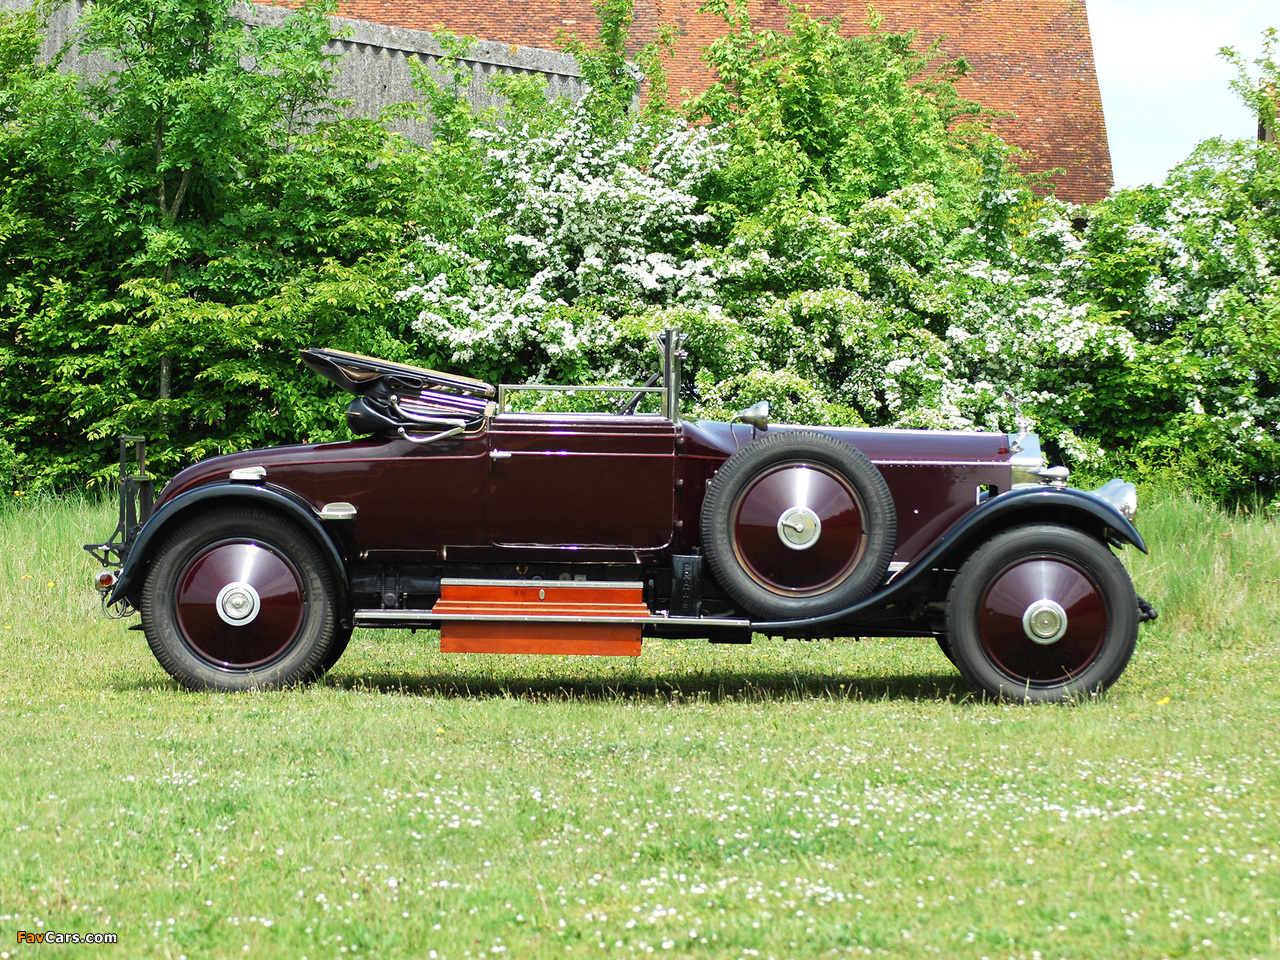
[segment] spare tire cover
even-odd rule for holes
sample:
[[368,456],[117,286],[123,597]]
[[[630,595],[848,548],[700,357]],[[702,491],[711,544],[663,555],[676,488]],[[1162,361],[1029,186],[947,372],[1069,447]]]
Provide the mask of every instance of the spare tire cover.
[[783,431],[758,439],[731,456],[710,481],[701,514],[702,545],[715,580],[746,611],[759,618],[780,620],[822,615],[850,606],[867,597],[883,582],[896,545],[896,513],[889,488],[879,470],[864,454],[843,441],[811,431]]

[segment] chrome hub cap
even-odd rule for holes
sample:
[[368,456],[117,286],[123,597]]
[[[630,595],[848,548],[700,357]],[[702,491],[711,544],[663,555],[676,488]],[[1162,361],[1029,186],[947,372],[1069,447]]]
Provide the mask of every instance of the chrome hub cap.
[[793,550],[804,550],[816,545],[821,534],[822,524],[818,515],[808,507],[795,506],[786,510],[777,520],[777,532],[782,543]]
[[1027,638],[1040,645],[1049,645],[1057,642],[1066,634],[1068,623],[1066,611],[1059,603],[1050,599],[1041,599],[1027,606],[1022,618],[1022,625]]
[[251,584],[241,581],[235,581],[222,587],[215,600],[215,609],[221,620],[231,626],[243,626],[252,622],[257,616],[261,607],[261,600],[257,591]]

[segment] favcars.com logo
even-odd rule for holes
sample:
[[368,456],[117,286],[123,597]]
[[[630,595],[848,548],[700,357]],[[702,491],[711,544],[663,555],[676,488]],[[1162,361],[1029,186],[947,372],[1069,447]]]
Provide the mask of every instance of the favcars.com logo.
[[112,933],[103,934],[99,933],[81,934],[50,931],[36,933],[19,930],[17,934],[17,944],[113,944],[117,943],[117,935]]

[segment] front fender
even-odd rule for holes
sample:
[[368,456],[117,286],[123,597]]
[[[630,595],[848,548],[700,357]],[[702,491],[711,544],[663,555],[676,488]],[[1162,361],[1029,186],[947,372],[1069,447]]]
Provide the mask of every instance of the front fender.
[[942,556],[976,535],[984,540],[995,528],[1025,522],[1029,513],[1031,522],[1058,522],[1087,529],[1101,538],[1118,546],[1128,543],[1144,553],[1148,552],[1145,542],[1131,522],[1112,504],[1093,493],[1066,487],[1042,486],[1010,491],[993,498],[963,518],[939,543],[938,548],[944,548]]
[[1091,493],[1070,488],[1045,486],[1011,491],[994,497],[964,517],[925,555],[868,598],[846,609],[816,617],[790,621],[752,622],[752,630],[766,633],[809,628],[856,619],[860,615],[880,608],[908,592],[919,578],[946,564],[961,561],[982,542],[998,532],[1023,523],[1059,523],[1085,530],[1105,541],[1118,546],[1128,543],[1144,553],[1148,552],[1145,542],[1131,522],[1110,503]]
[[349,583],[340,551],[311,509],[291,496],[271,488],[237,482],[220,482],[203,485],[183,493],[163,504],[144,524],[131,548],[116,585],[108,600],[108,605],[126,599],[136,608],[146,571],[156,550],[174,525],[201,505],[208,507],[216,501],[259,503],[279,511],[299,523],[310,533],[325,555],[337,583],[342,611],[349,610]]

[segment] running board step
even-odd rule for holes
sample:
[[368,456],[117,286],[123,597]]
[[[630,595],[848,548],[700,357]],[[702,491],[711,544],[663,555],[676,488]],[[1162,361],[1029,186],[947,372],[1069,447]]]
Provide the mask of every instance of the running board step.
[[441,615],[461,615],[469,619],[442,619],[440,652],[475,653],[533,653],[638,656],[641,651],[641,622],[649,617],[640,582],[536,581],[511,581],[443,579],[441,597],[431,612]]
[[441,598],[431,612],[441,619],[441,652],[456,652],[638,656],[641,651],[641,624],[650,617],[639,582],[521,581],[443,579]]
[[642,599],[642,584],[636,582],[532,581],[443,579],[441,598],[431,610],[367,609],[355,611],[354,626],[364,628],[417,628],[441,626],[441,652],[532,653],[638,656],[640,652],[642,629],[647,625],[666,635],[662,628],[694,628],[693,635],[729,631],[749,637],[749,621],[652,615]]

